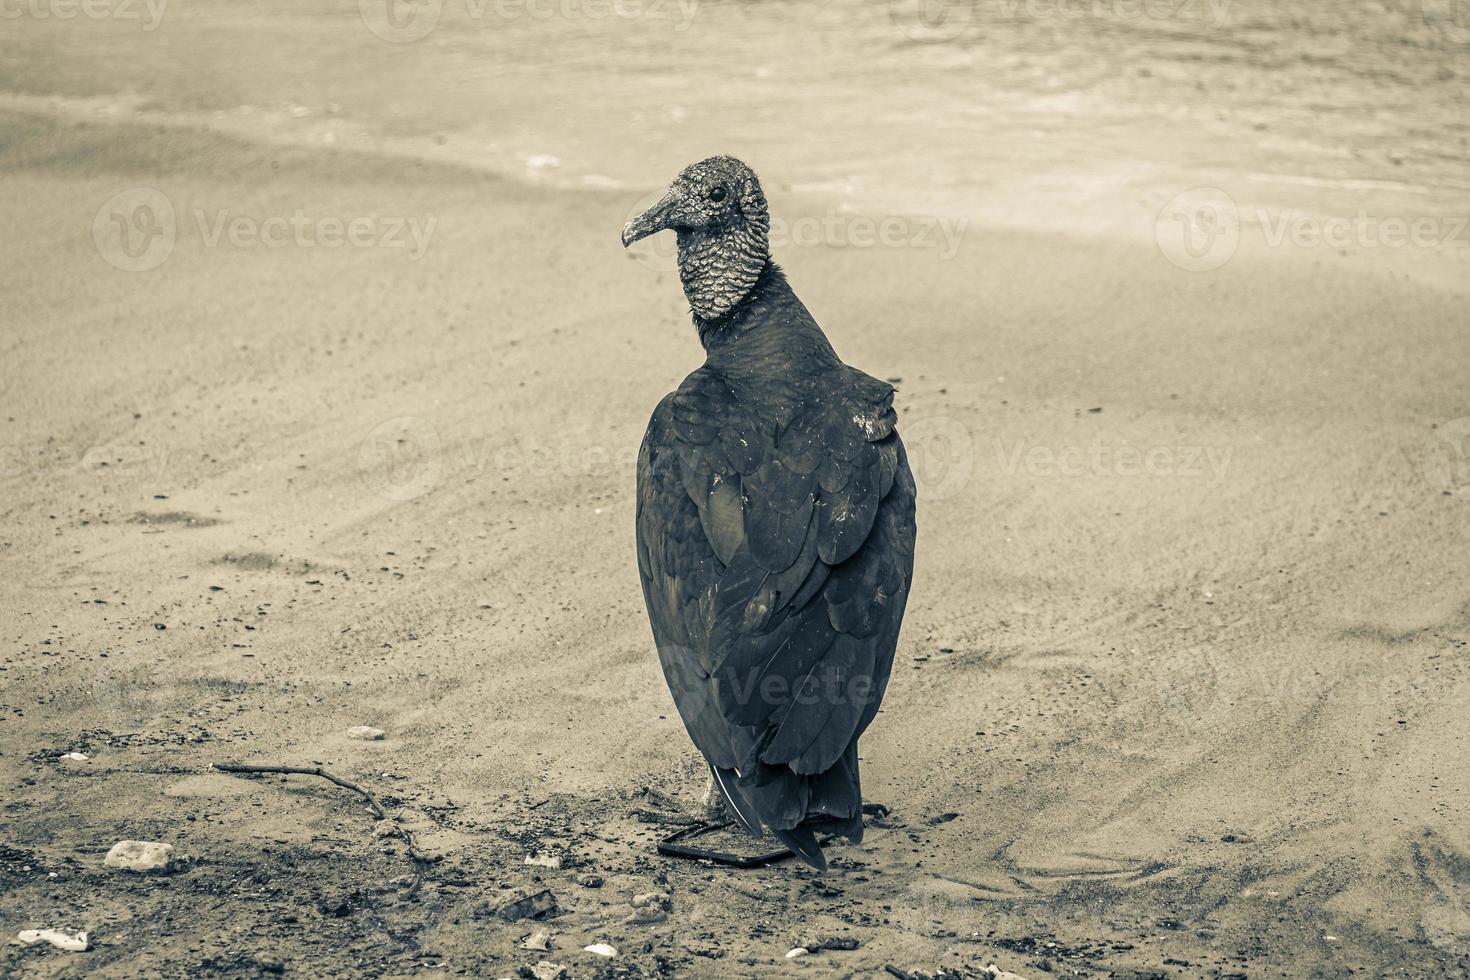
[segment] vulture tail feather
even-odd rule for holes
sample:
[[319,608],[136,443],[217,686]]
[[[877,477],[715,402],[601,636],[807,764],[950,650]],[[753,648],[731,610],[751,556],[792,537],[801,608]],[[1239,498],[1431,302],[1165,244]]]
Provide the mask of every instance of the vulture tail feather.
[[735,780],[726,778],[726,774],[734,776],[733,770],[723,770],[711,765],[711,772],[725,802],[727,810],[740,828],[752,837],[758,839],[762,837],[762,823],[758,814],[737,786]]
[[805,863],[819,871],[826,872],[828,867],[821,848],[812,830],[804,826],[798,826],[790,829],[770,828],[774,836],[789,848]]

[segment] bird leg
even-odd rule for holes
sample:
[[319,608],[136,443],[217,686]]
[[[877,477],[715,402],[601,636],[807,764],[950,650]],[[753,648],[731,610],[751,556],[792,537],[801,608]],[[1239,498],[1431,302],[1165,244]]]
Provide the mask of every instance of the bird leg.
[[712,770],[707,777],[707,785],[701,800],[702,818],[708,823],[716,824],[728,822],[730,818],[727,813],[722,796],[717,788]]

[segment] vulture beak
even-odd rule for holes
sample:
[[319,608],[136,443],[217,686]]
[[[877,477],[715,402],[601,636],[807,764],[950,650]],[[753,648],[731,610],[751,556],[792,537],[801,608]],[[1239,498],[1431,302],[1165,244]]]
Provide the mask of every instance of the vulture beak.
[[622,230],[621,240],[625,249],[637,241],[661,231],[675,227],[683,200],[675,191],[671,190],[657,203],[628,222]]

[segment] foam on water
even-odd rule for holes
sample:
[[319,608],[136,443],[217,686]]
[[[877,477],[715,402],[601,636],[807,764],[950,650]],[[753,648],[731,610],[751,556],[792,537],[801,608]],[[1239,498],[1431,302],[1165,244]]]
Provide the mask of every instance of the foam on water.
[[1344,212],[1368,189],[1404,213],[1453,207],[1470,187],[1470,120],[1460,98],[1470,66],[1470,25],[1454,20],[1455,4],[1398,0],[1349,5],[1329,0],[1287,6],[1263,0],[902,0],[804,5],[677,0],[324,0],[318,4],[201,2],[166,7],[158,22],[21,17],[0,40],[0,91],[30,102],[64,96],[120,114],[183,120],[258,138],[446,159],[552,183],[651,189],[694,158],[722,151],[742,156],[770,178],[773,190],[814,189],[864,208],[971,214],[998,221],[1095,231],[1139,218],[1176,191],[1209,180],[1260,201]]

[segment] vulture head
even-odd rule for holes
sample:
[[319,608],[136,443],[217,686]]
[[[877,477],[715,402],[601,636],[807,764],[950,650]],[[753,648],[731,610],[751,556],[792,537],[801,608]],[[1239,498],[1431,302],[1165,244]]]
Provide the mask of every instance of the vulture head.
[[677,234],[677,259],[681,283],[694,314],[708,321],[730,312],[748,294],[769,259],[769,210],[759,180],[749,166],[729,156],[715,156],[688,166],[675,180],[660,201],[627,223],[621,233],[624,246],[666,229]]

